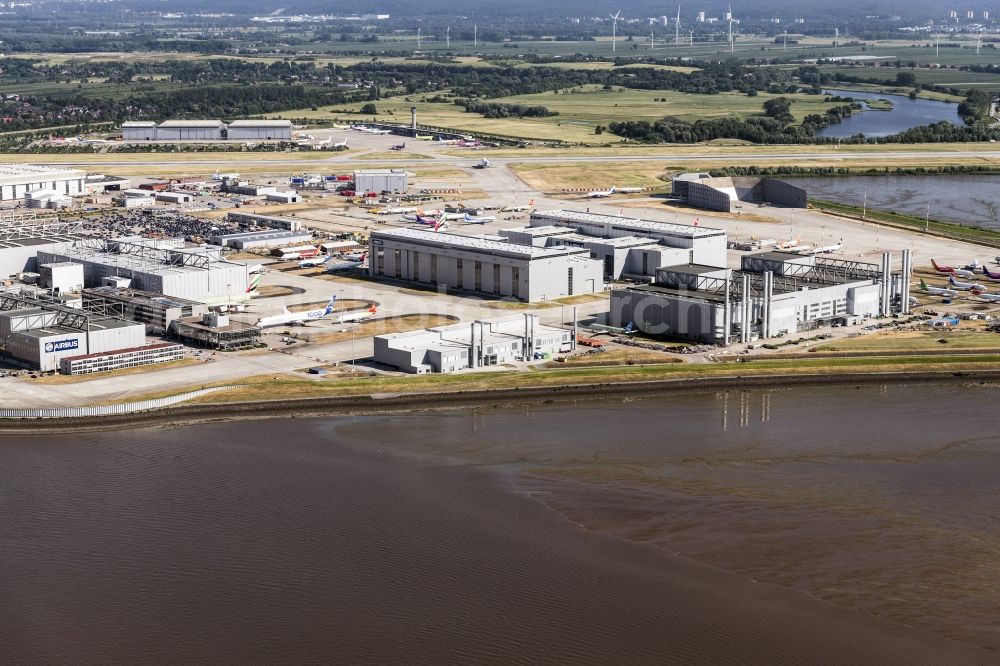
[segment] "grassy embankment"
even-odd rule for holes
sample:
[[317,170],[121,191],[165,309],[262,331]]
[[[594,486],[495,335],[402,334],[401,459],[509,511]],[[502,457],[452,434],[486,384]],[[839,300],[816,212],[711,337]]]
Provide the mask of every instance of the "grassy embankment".
[[965,226],[928,218],[869,209],[865,210],[861,207],[811,199],[810,203],[814,208],[827,212],[839,214],[868,221],[876,221],[894,227],[992,247],[1000,247],[1000,232],[974,227]]
[[[744,118],[762,114],[762,103],[775,95],[763,93],[755,97],[733,92],[710,95],[689,94],[673,91],[658,91],[617,88],[608,92],[596,84],[566,90],[527,95],[518,95],[489,100],[500,103],[545,106],[560,115],[543,118],[513,118],[491,119],[476,113],[468,113],[461,107],[449,102],[426,102],[424,94],[384,99],[376,103],[380,120],[393,121],[408,119],[410,106],[415,106],[421,124],[465,131],[542,140],[560,140],[566,142],[598,144],[607,142],[608,137],[594,134],[595,127],[619,120],[658,120],[665,116],[672,116],[691,121],[703,118],[734,117]],[[359,111],[363,103],[281,112],[281,117],[350,120],[354,115],[334,113],[338,110]],[[795,94],[785,96],[792,100],[792,112],[798,121],[811,113],[822,113],[837,104],[824,102],[824,96]]]
[[[208,403],[381,394],[421,394],[457,391],[551,387],[586,384],[603,385],[643,381],[775,376],[929,372],[960,373],[964,371],[1000,369],[1000,354],[977,355],[935,355],[902,357],[832,358],[782,360],[764,360],[747,363],[688,364],[682,363],[602,367],[562,368],[517,372],[487,372],[444,375],[372,376],[362,378],[307,380],[287,374],[261,376],[208,384],[204,386],[242,384],[241,388],[216,393],[187,403]],[[117,402],[129,402],[177,394],[180,389],[127,397]]]

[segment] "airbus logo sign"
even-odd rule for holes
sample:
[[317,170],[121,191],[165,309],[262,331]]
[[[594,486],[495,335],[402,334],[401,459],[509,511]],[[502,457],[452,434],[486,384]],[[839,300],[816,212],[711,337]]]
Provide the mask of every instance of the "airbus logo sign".
[[51,353],[69,350],[79,349],[79,340],[75,339],[66,339],[57,341],[45,343],[45,347],[44,348],[46,353]]

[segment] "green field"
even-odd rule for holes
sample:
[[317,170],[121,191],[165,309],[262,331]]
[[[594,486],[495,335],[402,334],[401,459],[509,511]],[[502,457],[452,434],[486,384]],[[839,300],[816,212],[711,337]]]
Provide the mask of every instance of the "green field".
[[[760,115],[762,102],[777,95],[761,94],[753,98],[739,93],[723,93],[716,95],[699,95],[668,91],[649,91],[617,88],[611,92],[594,85],[578,88],[573,92],[553,92],[505,97],[490,101],[512,104],[543,105],[560,115],[544,118],[528,118],[488,119],[450,103],[433,103],[421,101],[422,96],[386,98],[376,104],[381,120],[390,121],[409,118],[409,108],[415,105],[421,125],[542,140],[559,140],[578,143],[605,143],[619,140],[612,135],[594,135],[594,128],[618,120],[641,120],[654,121],[671,115],[687,121],[730,116],[745,117]],[[793,100],[792,111],[798,121],[811,113],[822,113],[835,104],[825,102],[823,96],[797,94],[784,96]],[[349,120],[358,119],[349,115],[332,113],[335,107],[323,107],[315,111],[305,109],[272,114],[281,117]],[[340,105],[335,109],[358,111],[364,103]]]

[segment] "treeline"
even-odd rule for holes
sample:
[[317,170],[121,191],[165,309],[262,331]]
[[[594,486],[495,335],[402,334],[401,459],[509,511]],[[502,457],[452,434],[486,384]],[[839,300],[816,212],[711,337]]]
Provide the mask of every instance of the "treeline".
[[[790,115],[783,114],[778,117],[759,117],[743,119],[733,118],[722,118],[699,120],[691,123],[670,117],[654,122],[642,121],[611,122],[608,127],[610,132],[627,139],[647,143],[695,143],[720,139],[733,139],[759,143],[783,144],[812,142],[815,132],[839,121],[862,107],[858,103],[850,103],[834,107],[823,114],[809,114],[801,125],[789,125]],[[772,102],[784,99],[774,98],[765,103],[765,109]]]
[[924,175],[991,175],[1000,173],[1000,166],[972,165],[949,165],[929,167],[881,167],[877,168],[821,167],[781,166],[776,167],[734,166],[710,170],[712,177],[739,176],[770,177],[807,177],[816,176],[831,177],[835,176]]
[[455,100],[455,104],[462,106],[466,112],[479,113],[488,118],[502,118],[545,117],[556,116],[559,112],[554,112],[542,105],[509,104],[493,102],[485,102],[463,99]]

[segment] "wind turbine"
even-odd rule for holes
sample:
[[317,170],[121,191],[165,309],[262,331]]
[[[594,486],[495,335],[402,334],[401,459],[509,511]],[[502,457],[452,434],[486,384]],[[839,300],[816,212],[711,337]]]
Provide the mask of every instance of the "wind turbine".
[[734,44],[733,23],[734,21],[731,10],[731,4],[727,13],[728,17],[728,37],[730,45],[731,50],[731,54],[734,53]]
[[688,29],[689,37],[689,49],[693,48],[693,34],[694,30],[690,29],[689,31]]
[[839,45],[839,28],[835,28],[834,48],[837,48]]
[[679,44],[680,36],[680,12],[681,8],[679,4],[678,6],[677,15],[675,21],[675,45]]
[[982,37],[981,33],[977,35],[977,41],[976,54],[979,55],[980,53],[981,43]]
[[787,49],[787,27],[784,31],[783,36],[783,51]]
[[446,48],[450,49],[450,27],[449,25],[446,29]]
[[613,33],[612,37],[613,45],[613,52],[617,51],[616,50],[616,29],[617,21],[619,18],[621,13],[621,9],[617,13],[612,15],[610,13],[609,15],[613,20]]

